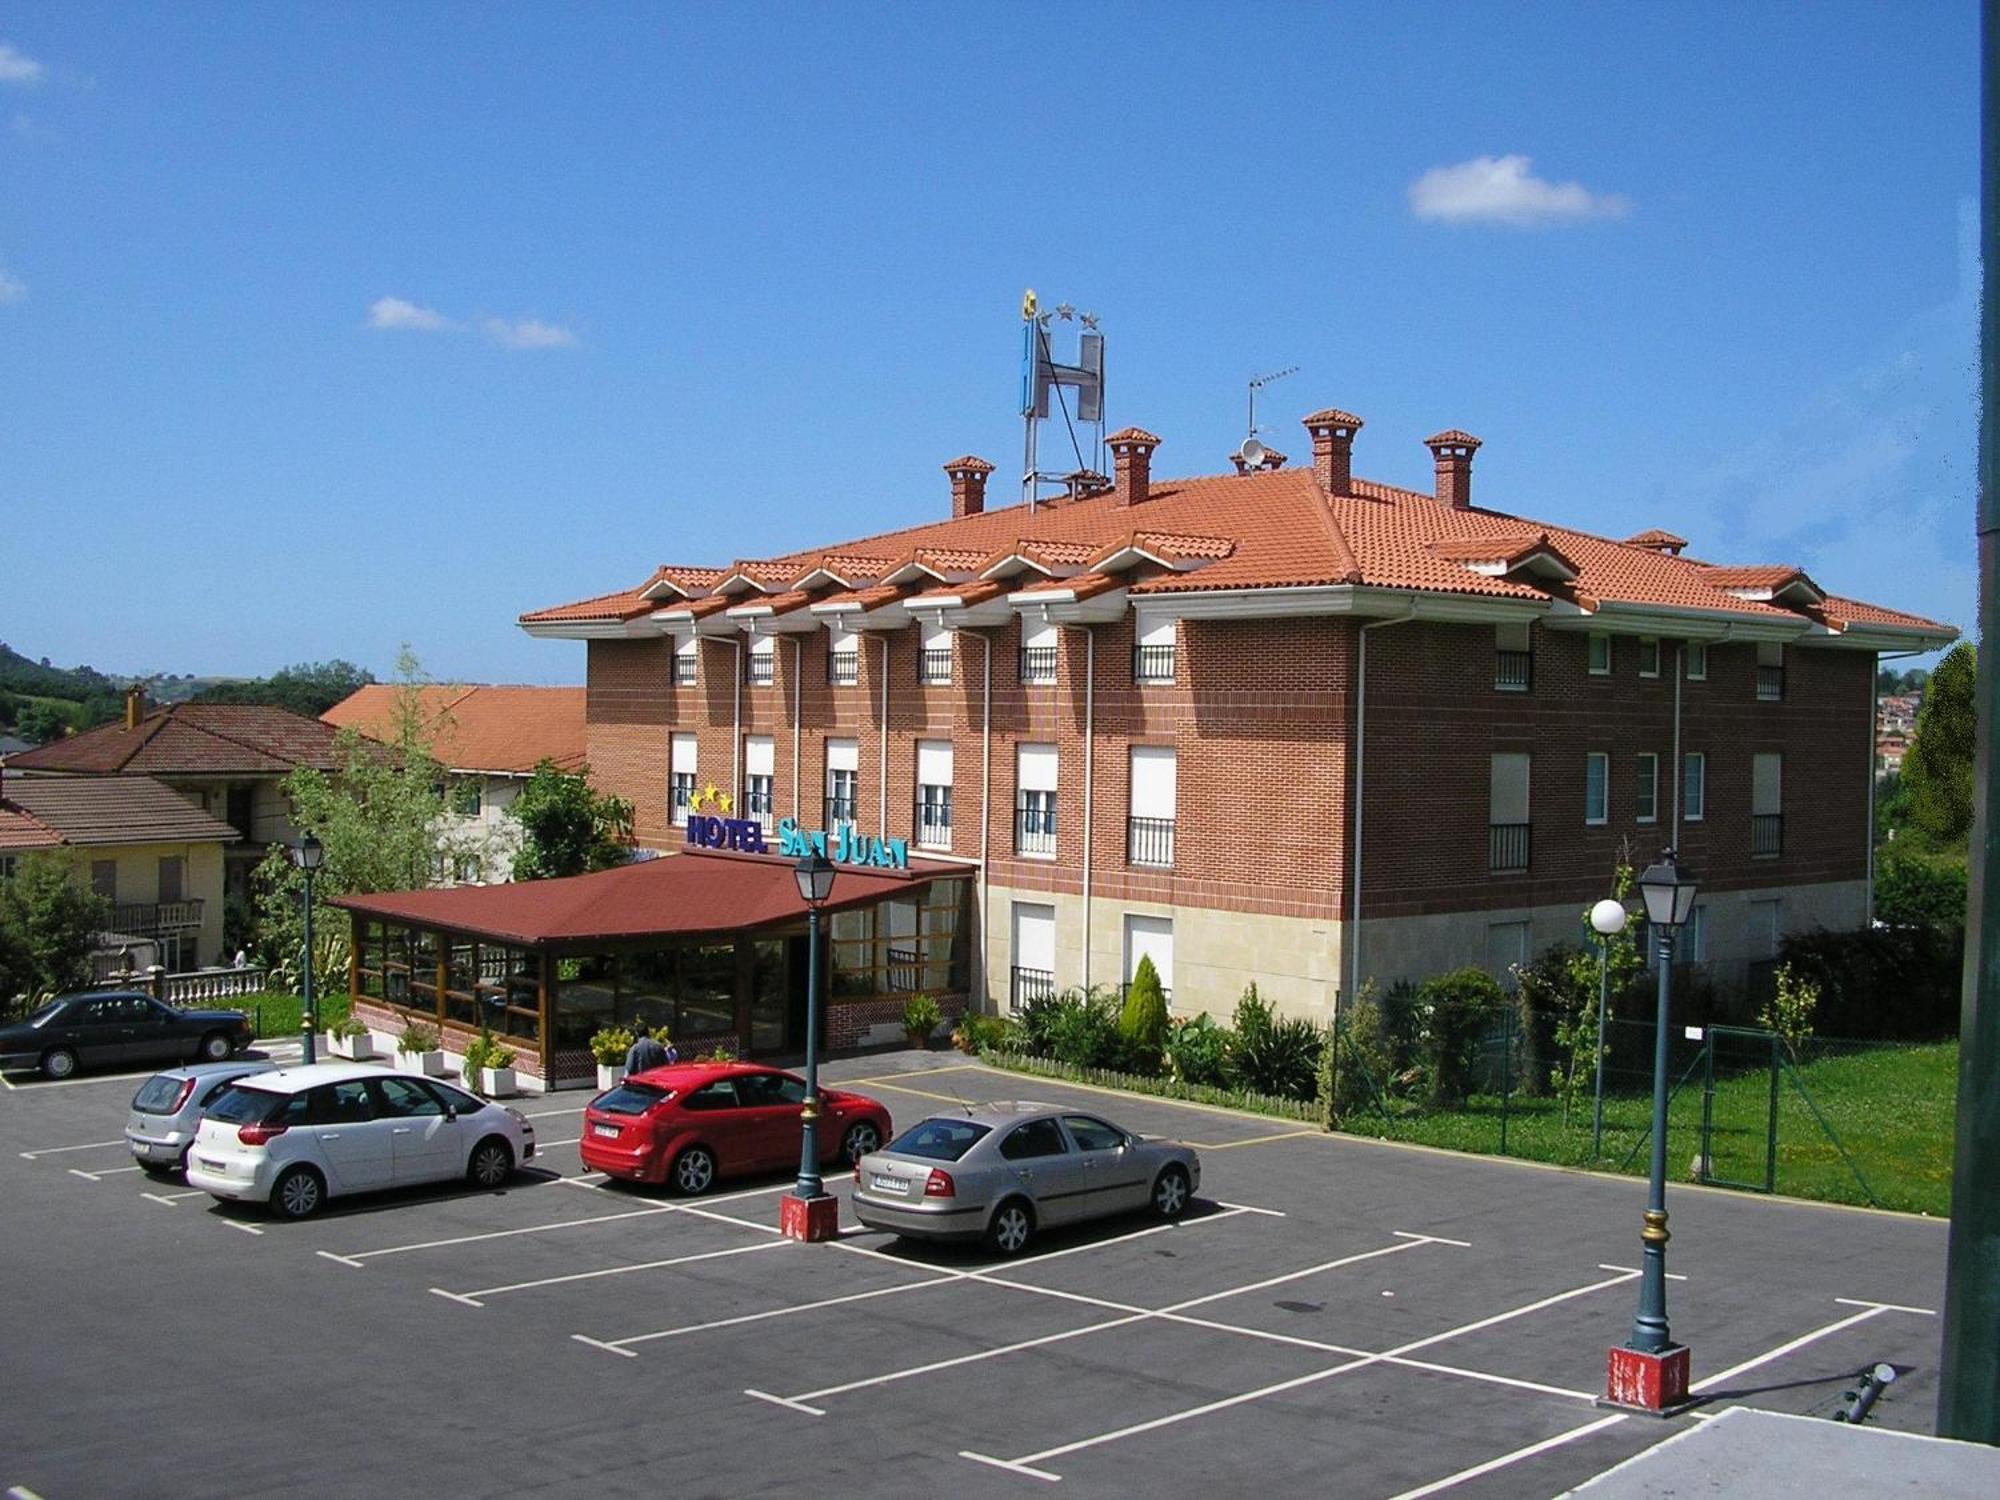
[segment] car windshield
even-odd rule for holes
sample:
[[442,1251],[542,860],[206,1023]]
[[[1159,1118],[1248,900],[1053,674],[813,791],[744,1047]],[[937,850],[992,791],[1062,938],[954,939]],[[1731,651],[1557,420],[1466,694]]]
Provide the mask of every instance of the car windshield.
[[206,1111],[207,1118],[223,1123],[240,1125],[263,1122],[288,1102],[290,1096],[239,1084],[230,1086],[215,1098]]
[[149,1079],[133,1097],[132,1108],[140,1111],[163,1112],[170,1110],[180,1095],[183,1080],[172,1076],[163,1074]]
[[980,1139],[990,1133],[990,1127],[965,1119],[933,1118],[924,1120],[895,1139],[886,1149],[892,1153],[945,1161],[957,1161]]
[[618,1115],[640,1115],[653,1106],[674,1096],[673,1090],[639,1082],[628,1081],[620,1084],[592,1101],[592,1108],[600,1112]]

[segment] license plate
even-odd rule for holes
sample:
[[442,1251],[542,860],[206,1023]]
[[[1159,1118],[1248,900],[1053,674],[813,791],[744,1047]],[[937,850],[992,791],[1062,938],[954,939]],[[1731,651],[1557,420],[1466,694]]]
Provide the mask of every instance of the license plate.
[[873,1175],[870,1183],[876,1190],[897,1195],[907,1195],[910,1183],[904,1179],[889,1176]]
[[615,1139],[621,1134],[620,1127],[598,1123],[594,1123],[592,1127],[592,1133],[596,1136]]

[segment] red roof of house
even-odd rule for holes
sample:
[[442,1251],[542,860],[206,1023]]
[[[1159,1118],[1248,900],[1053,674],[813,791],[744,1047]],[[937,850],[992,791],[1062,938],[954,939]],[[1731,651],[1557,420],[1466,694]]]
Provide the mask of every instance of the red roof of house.
[[[466,684],[428,685],[417,689],[422,723],[432,736],[431,753],[449,770],[527,774],[544,758],[571,772],[583,765],[585,754],[585,688],[557,687]],[[323,713],[321,721],[337,728],[350,728],[388,744],[397,741],[398,684],[369,684]]]
[[[360,915],[459,932],[527,946],[680,938],[745,931],[803,920],[808,912],[799,895],[792,859],[712,851],[691,851],[585,875],[496,885],[340,896],[330,902]],[[970,868],[916,861],[908,872],[865,871],[839,866],[824,911],[837,911],[916,893],[932,880],[968,878]]]
[[121,719],[8,757],[10,768],[91,775],[284,775],[301,765],[332,771],[343,765],[335,746],[336,730],[320,721],[278,707],[181,702],[151,709],[132,730]]
[[156,780],[146,777],[8,776],[0,785],[0,850],[13,851],[78,846],[233,842],[240,838],[238,831]]

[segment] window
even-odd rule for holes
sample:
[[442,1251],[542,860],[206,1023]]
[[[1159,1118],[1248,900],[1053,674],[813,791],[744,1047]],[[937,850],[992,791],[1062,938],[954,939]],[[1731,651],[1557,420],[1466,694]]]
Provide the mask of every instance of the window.
[[1127,915],[1124,920],[1124,982],[1128,987],[1134,978],[1141,958],[1151,958],[1165,997],[1171,1002],[1173,989],[1173,925],[1170,918],[1136,915]]
[[896,1138],[886,1149],[899,1154],[944,1161],[958,1161],[975,1144],[990,1132],[990,1127],[964,1119],[935,1118],[925,1120]]
[[1759,701],[1775,702],[1783,700],[1785,672],[1783,642],[1760,642],[1757,647],[1758,657],[1756,680],[1756,696]]
[[163,904],[178,903],[184,900],[185,858],[180,856],[159,857],[157,876],[157,901]]
[[694,796],[698,771],[698,750],[696,736],[690,732],[674,732],[670,742],[670,821],[672,826],[685,827]]
[[694,1111],[717,1111],[734,1109],[740,1106],[736,1079],[723,1079],[691,1092],[682,1101],[682,1109]]
[[1636,756],[1634,804],[1635,818],[1638,823],[1656,823],[1658,816],[1658,754],[1650,752],[1642,752]]
[[1166,620],[1140,628],[1134,650],[1133,679],[1138,684],[1171,684],[1175,676],[1176,621]]
[[946,890],[950,882],[938,882],[907,898],[881,902],[875,906],[834,913],[831,917],[832,992],[838,997],[907,994],[918,991],[949,992],[965,988],[969,951],[965,941],[963,888]]
[[93,860],[90,867],[92,888],[95,893],[107,900],[116,902],[118,893],[117,860]]
[[1601,825],[1608,821],[1608,795],[1609,755],[1604,752],[1588,752],[1586,758],[1586,779],[1584,821],[1589,825]]
[[437,1097],[414,1081],[389,1076],[373,1080],[377,1090],[376,1104],[380,1113],[394,1117],[422,1117],[443,1115],[444,1107]]
[[1055,911],[1053,905],[1014,902],[1011,911],[1012,958],[1009,993],[1011,1007],[1017,1010],[1028,1001],[1052,999],[1055,993]]
[[1705,963],[1708,958],[1707,929],[1707,903],[1697,902],[1692,908],[1687,922],[1677,935],[1676,957],[1679,961],[1691,963]]
[[699,642],[697,638],[691,636],[676,641],[674,650],[673,681],[678,686],[694,686],[697,681],[697,669],[699,654]]
[[828,666],[828,682],[837,686],[850,686],[858,683],[859,650],[857,639],[852,633],[837,629],[829,631]]
[[1587,670],[1590,675],[1610,675],[1612,668],[1612,649],[1610,635],[1592,632],[1587,638]]
[[1685,676],[1688,681],[1707,681],[1707,643],[1699,641],[1688,641],[1684,648]]
[[481,811],[483,804],[483,787],[477,779],[461,778],[452,783],[449,789],[449,802],[452,812],[462,817],[477,817]]
[[851,739],[829,739],[826,744],[826,780],[824,824],[829,833],[843,826],[852,827],[857,815],[858,741]]
[[951,806],[954,768],[952,743],[947,740],[920,740],[916,746],[918,796],[915,811],[915,842],[922,847],[948,849],[951,845]]
[[1051,1117],[1026,1122],[1015,1127],[1002,1141],[999,1148],[1001,1156],[1010,1161],[1064,1155],[1068,1153],[1068,1147],[1057,1120]]
[[1063,1116],[1063,1122],[1080,1151],[1097,1151],[1116,1150],[1125,1144],[1126,1137],[1122,1131],[1097,1118],[1079,1115]]
[[1639,675],[1643,678],[1658,678],[1661,674],[1661,643],[1656,637],[1641,637],[1639,644]]
[[1686,820],[1696,822],[1703,820],[1705,813],[1705,754],[1701,752],[1690,752],[1684,755],[1682,813]]
[[947,629],[926,627],[923,633],[918,663],[920,683],[928,685],[947,685],[952,681],[953,653],[951,632]]
[[1497,691],[1528,692],[1532,685],[1532,660],[1530,626],[1526,622],[1496,624],[1496,649],[1494,686]]
[[1016,853],[1052,858],[1056,851],[1057,783],[1057,752],[1054,744],[1022,744],[1017,746]]
[[775,681],[776,637],[761,635],[753,638],[745,655],[745,679],[751,686],[770,686]]
[[768,831],[774,826],[774,739],[769,736],[754,735],[746,737],[744,744],[745,790],[743,816],[756,820]]
[[1751,851],[1752,857],[1769,858],[1778,856],[1783,850],[1782,779],[1782,756],[1775,753],[1758,753],[1753,756]]
[[1529,793],[1530,757],[1523,753],[1494,753],[1491,758],[1489,806],[1489,869],[1496,873],[1521,873],[1529,868],[1530,852]]
[[1177,788],[1177,753],[1173,747],[1133,746],[1130,752],[1130,813],[1128,819],[1128,863],[1170,869],[1174,864]]
[[1058,627],[1052,624],[1028,625],[1024,623],[1020,653],[1019,678],[1023,684],[1052,684],[1057,681]]

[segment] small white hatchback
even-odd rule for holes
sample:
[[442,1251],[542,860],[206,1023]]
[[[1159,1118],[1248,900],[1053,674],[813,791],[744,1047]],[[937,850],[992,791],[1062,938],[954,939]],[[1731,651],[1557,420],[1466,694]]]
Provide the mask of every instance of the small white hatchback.
[[303,1219],[317,1211],[327,1198],[419,1183],[466,1178],[478,1187],[496,1188],[535,1153],[533,1125],[520,1113],[436,1080],[350,1063],[329,1063],[260,1073],[233,1083],[210,1103],[187,1157],[187,1182],[220,1198],[265,1201],[284,1218]]

